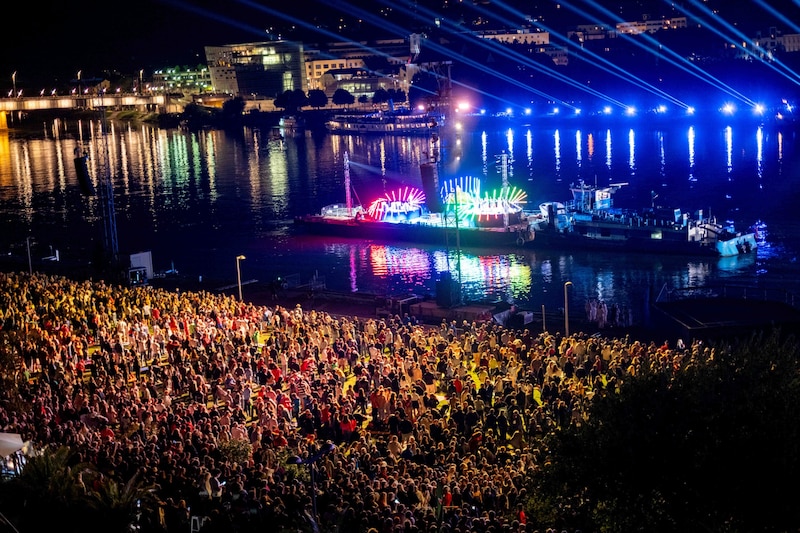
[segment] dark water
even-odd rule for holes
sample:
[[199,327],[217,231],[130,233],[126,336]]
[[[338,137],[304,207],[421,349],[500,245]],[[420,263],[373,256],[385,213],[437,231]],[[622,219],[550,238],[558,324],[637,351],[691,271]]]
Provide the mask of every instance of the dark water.
[[[64,261],[85,261],[102,238],[100,200],[80,194],[73,161],[76,146],[88,152],[92,177],[113,176],[119,248],[122,255],[151,250],[156,272],[174,267],[183,274],[236,283],[236,255],[247,256],[241,263],[242,279],[266,279],[294,274],[305,280],[318,273],[330,289],[384,294],[433,293],[441,271],[460,271],[465,299],[503,298],[533,309],[563,307],[564,283],[569,280],[571,305],[581,305],[591,297],[632,307],[637,315],[661,286],[680,287],[724,282],[800,291],[800,268],[796,262],[800,243],[800,155],[795,131],[749,124],[614,124],[544,123],[540,125],[472,123],[445,131],[438,145],[425,138],[358,137],[286,132],[284,142],[270,141],[269,131],[245,128],[233,132],[206,130],[195,132],[118,124],[103,138],[96,123],[45,123],[36,135],[0,134],[0,252],[24,255],[29,235],[33,257],[51,256],[55,249]],[[499,154],[507,153],[509,183],[526,191],[530,210],[543,201],[567,199],[569,185],[581,179],[593,184],[627,183],[614,199],[619,207],[648,207],[655,193],[655,202],[732,220],[740,230],[760,220],[765,226],[766,241],[756,256],[727,259],[524,250],[455,250],[437,247],[329,239],[299,234],[292,222],[295,216],[317,211],[325,204],[344,201],[342,158],[346,151],[351,161],[351,180],[362,203],[399,185],[420,186],[419,163],[438,158],[440,180],[470,176],[480,178],[484,190],[502,186]]]

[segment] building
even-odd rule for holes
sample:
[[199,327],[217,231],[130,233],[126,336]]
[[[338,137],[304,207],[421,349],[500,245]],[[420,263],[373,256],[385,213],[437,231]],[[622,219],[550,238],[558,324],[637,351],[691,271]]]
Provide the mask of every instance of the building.
[[211,74],[208,68],[204,66],[200,66],[195,69],[190,69],[170,68],[154,71],[150,88],[159,92],[190,94],[201,94],[211,92],[213,89]]
[[527,30],[520,30],[512,32],[501,32],[497,31],[483,32],[477,35],[479,38],[495,40],[507,44],[521,44],[539,46],[547,46],[550,42],[550,33],[541,31],[533,32]]
[[761,58],[770,60],[774,59],[775,54],[786,53],[791,53],[800,51],[800,34],[784,34],[775,27],[771,27],[765,36],[760,31],[753,41],[753,52]]
[[365,70],[365,64],[363,58],[336,58],[316,59],[307,57],[305,63],[306,83],[309,90],[316,89],[325,90],[326,86],[323,82],[323,77],[331,72],[361,71]]
[[215,92],[255,99],[262,97],[273,98],[287,91],[301,90],[307,92],[306,79],[303,65],[304,61],[303,47],[301,43],[282,41],[269,41],[205,47],[206,60]]
[[371,99],[375,92],[380,89],[389,90],[401,90],[407,95],[408,80],[402,74],[406,71],[401,66],[390,73],[374,73],[360,68],[328,70],[320,79],[320,89],[324,90],[329,97],[338,89],[347,90],[358,101],[362,96]]
[[652,34],[660,30],[681,29],[687,27],[687,17],[678,17],[655,19],[651,19],[644,17],[642,21],[627,22],[623,22],[616,24],[616,33],[623,34],[635,35],[647,33]]

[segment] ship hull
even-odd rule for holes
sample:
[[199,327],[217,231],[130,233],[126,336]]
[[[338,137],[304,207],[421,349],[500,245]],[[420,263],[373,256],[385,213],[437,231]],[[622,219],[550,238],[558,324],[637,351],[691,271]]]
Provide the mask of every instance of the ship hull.
[[312,215],[296,219],[296,224],[304,231],[312,234],[371,240],[441,245],[477,248],[521,247],[531,238],[526,225],[503,227],[464,227],[456,229],[455,227],[421,223],[390,223],[378,221],[346,219],[332,219],[316,215]]
[[687,233],[684,229],[635,227],[610,224],[576,224],[571,231],[560,231],[550,227],[538,228],[533,232],[533,238],[526,245],[535,248],[554,248],[608,251],[631,253],[643,253],[689,255],[720,257],[727,257],[756,252],[757,242],[753,233],[740,235],[727,240],[710,243],[689,240]]

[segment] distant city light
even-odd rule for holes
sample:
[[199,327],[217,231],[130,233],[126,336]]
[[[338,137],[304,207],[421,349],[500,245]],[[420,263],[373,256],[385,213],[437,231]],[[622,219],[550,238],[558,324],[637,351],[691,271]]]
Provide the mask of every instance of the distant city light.
[[603,109],[603,113],[607,115],[611,114],[612,113],[612,109],[611,106],[605,106]]
[[575,115],[580,115],[581,111],[581,109],[580,108],[576,108],[575,111]]
[[509,106],[509,108],[506,108],[506,113],[507,115],[511,115],[512,114],[512,110]]
[[664,114],[662,113],[666,113],[667,109],[666,105],[662,104],[656,108],[657,113]]
[[693,115],[695,112],[695,108],[691,106],[689,106],[686,110],[687,115]]
[[765,106],[762,104],[756,104],[753,108],[754,113],[758,115],[763,115],[765,111]]
[[721,109],[724,114],[728,115],[732,115],[735,111],[735,107],[734,105],[730,103],[726,103]]
[[525,108],[524,110],[524,114],[526,115],[530,115],[532,111],[531,110],[530,108]]
[[554,107],[553,110],[553,114],[555,115],[559,114],[560,110],[558,107]]
[[626,108],[625,113],[628,116],[635,116],[636,114],[636,108],[632,106],[630,106]]

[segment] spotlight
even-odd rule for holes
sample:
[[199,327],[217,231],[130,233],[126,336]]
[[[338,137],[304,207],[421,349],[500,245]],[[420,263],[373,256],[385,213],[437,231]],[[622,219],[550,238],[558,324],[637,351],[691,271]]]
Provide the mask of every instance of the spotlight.
[[630,106],[626,108],[625,113],[628,116],[634,116],[636,115],[636,111],[635,107],[631,106]]

